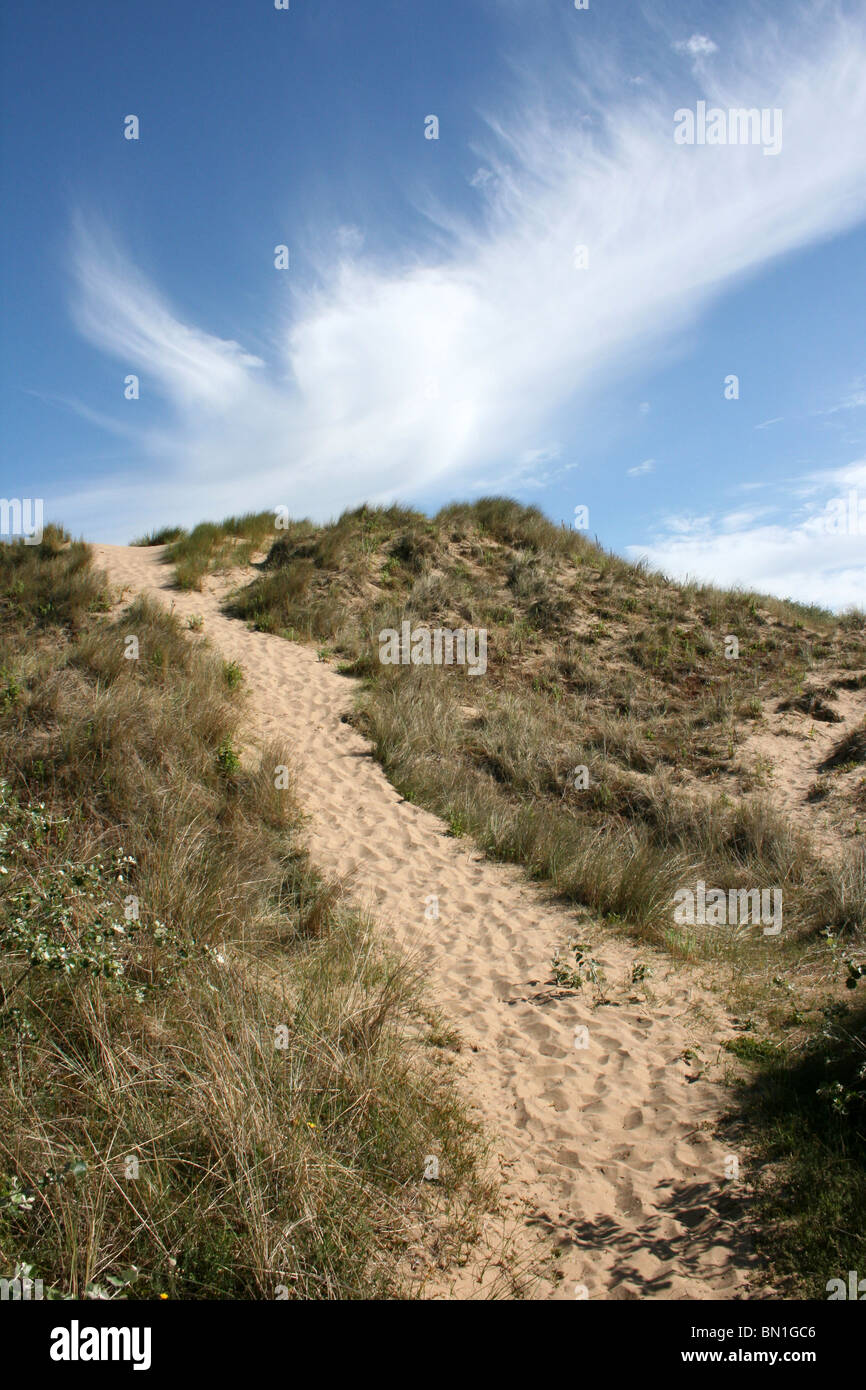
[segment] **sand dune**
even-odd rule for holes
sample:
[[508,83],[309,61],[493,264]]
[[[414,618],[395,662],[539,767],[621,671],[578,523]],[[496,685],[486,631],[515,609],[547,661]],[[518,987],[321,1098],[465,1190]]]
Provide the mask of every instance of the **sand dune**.
[[[574,914],[546,900],[516,869],[491,863],[447,834],[440,820],[404,800],[386,779],[361,735],[340,718],[351,706],[354,684],[318,659],[313,649],[250,630],[219,612],[227,581],[210,578],[199,595],[174,592],[159,549],[94,546],[96,558],[129,600],[143,591],[204,619],[204,632],[225,657],[243,664],[250,698],[251,739],[275,737],[292,745],[299,798],[311,817],[308,843],[319,868],[350,878],[353,893],[396,940],[421,956],[435,1002],[466,1039],[457,1064],[494,1145],[502,1180],[502,1206],[525,1256],[560,1252],[538,1273],[531,1291],[539,1298],[609,1298],[707,1299],[755,1296],[753,1262],[744,1233],[744,1188],[725,1179],[728,1148],[712,1133],[726,1099],[723,1087],[683,1055],[694,1048],[711,1064],[732,1027],[716,1000],[666,957],[604,933],[594,939],[610,985],[611,1005],[595,1007],[591,991],[564,993],[551,984],[551,958],[575,925]],[[424,1291],[434,1296],[477,1296],[490,1276],[479,1257],[455,1273],[431,1272]],[[652,965],[650,1003],[630,983],[636,958]],[[481,1245],[494,1251],[503,1227],[492,1218]],[[438,919],[424,913],[432,895],[438,899]]]

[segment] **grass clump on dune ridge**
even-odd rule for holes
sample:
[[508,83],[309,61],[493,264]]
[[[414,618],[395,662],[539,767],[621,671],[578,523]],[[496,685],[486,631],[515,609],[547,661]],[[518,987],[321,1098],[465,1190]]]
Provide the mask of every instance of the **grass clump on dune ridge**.
[[[165,561],[174,565],[176,582],[179,588],[187,590],[200,590],[204,576],[216,570],[246,564],[257,551],[270,545],[275,535],[275,513],[261,511],[228,518],[221,523],[200,523],[189,532],[181,531],[175,536],[165,532],[156,533],[170,543],[164,555]],[[154,544],[161,543],[154,539],[147,543]]]
[[91,567],[89,548],[82,542],[72,542],[62,527],[45,525],[40,545],[34,546],[21,542],[0,545],[0,632],[39,630],[59,626],[74,632],[80,628],[88,614],[105,610],[108,602],[103,583]]
[[[0,662],[6,694],[0,705],[0,1136],[0,1264],[6,1274],[25,1263],[53,1296],[217,1298],[320,1298],[388,1297],[405,1293],[399,1258],[409,1245],[427,1244],[431,1259],[446,1258],[468,1237],[486,1192],[479,1177],[477,1140],[434,1045],[422,993],[409,965],[385,951],[368,923],[311,870],[300,840],[300,814],[290,792],[276,787],[274,771],[288,762],[282,749],[266,749],[254,768],[237,755],[243,700],[218,659],[161,609],[140,600],[116,620],[97,617],[109,598],[84,549],[51,537],[38,548],[0,547]],[[440,1157],[440,1184],[422,1181],[429,1154]]]
[[153,547],[171,543],[179,540],[188,534],[184,528],[177,526],[168,526],[151,533],[146,534],[133,540],[131,544],[137,547]]

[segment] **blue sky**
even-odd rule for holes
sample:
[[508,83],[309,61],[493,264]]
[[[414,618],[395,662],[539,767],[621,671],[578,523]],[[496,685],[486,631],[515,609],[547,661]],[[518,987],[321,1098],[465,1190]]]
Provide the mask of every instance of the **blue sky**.
[[[505,491],[569,522],[582,504],[601,543],[669,570],[843,607],[866,596],[866,14],[861,3],[668,3],[596,0],[580,11],[569,0],[292,0],[286,12],[266,0],[153,0],[139,7],[94,0],[50,8],[7,0],[2,25],[2,497],[44,497],[46,514],[89,538],[121,542],[150,527],[278,506],[321,520],[363,500],[404,500],[430,509],[452,499]],[[781,110],[781,149],[768,155],[760,144],[677,144],[674,113],[708,106]],[[139,140],[124,139],[124,118],[139,117]],[[275,246],[289,246],[289,269],[275,269]],[[124,399],[127,375],[139,377],[139,400]],[[739,377],[739,399],[725,399],[728,376]],[[424,138],[428,116],[439,118],[438,140]]]

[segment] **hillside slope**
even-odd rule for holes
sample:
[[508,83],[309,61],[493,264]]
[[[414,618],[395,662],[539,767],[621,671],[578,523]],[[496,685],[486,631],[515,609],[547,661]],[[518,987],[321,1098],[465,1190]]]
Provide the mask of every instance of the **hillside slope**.
[[[261,514],[179,536],[164,555],[186,588],[242,552],[247,560],[228,610],[260,631],[317,643],[319,656],[365,679],[352,717],[396,788],[495,858],[520,864],[580,912],[561,942],[552,980],[573,987],[596,985],[584,914],[693,963],[732,1013],[735,1031],[723,1048],[746,1067],[737,1082],[759,1168],[768,1248],[794,1288],[822,1289],[828,1272],[862,1263],[866,1175],[866,1039],[856,986],[863,973],[866,864],[863,839],[866,630],[862,613],[842,615],[742,592],[671,583],[506,499],[487,499],[427,517],[403,508],[359,508],[326,527]],[[399,634],[405,622],[410,630],[475,628],[486,635],[484,676],[459,665],[382,664],[382,633]],[[682,925],[672,908],[683,890],[694,899],[705,887],[730,901],[763,894],[777,904],[785,927],[769,937],[747,921]]]
[[[752,1264],[746,1227],[733,1221],[743,1189],[725,1179],[726,1146],[712,1134],[727,1101],[713,1064],[732,1025],[699,982],[650,949],[599,936],[597,956],[607,1000],[556,983],[553,958],[575,927],[593,936],[592,920],[579,921],[527,885],[517,869],[491,864],[451,835],[437,818],[400,798],[370,755],[369,745],[349,723],[354,686],[310,648],[254,631],[221,611],[227,588],[239,575],[203,579],[202,591],[177,592],[159,549],[97,547],[98,560],[129,594],[156,594],[187,618],[196,615],[224,657],[240,664],[245,674],[255,737],[289,740],[300,800],[310,812],[309,847],[314,864],[349,881],[357,901],[369,905],[396,941],[414,952],[444,1018],[456,1025],[465,1042],[453,1062],[497,1147],[505,1218],[486,1222],[483,1240],[454,1289],[467,1297],[484,1290],[508,1248],[518,1265],[536,1270],[536,1291],[570,1299],[583,1284],[591,1297],[736,1297]],[[430,1270],[425,1288],[441,1289],[438,1272]],[[539,1262],[553,1249],[559,1252],[552,1267]]]

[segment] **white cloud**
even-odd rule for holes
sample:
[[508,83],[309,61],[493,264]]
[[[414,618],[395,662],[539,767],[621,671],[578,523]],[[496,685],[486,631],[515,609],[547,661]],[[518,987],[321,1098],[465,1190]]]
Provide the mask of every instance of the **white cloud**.
[[725,515],[721,518],[676,516],[668,519],[660,539],[648,547],[631,546],[626,549],[632,558],[646,557],[652,566],[677,579],[691,577],[725,586],[739,586],[838,610],[866,604],[866,459],[798,481],[803,485],[787,488],[783,502],[789,508],[792,499],[808,497],[785,519],[768,520],[783,509],[779,506]]
[[627,470],[627,475],[631,477],[638,477],[649,473],[653,471],[655,466],[655,459],[650,458],[635,466]]
[[[866,215],[866,83],[866,19],[850,24],[806,9],[787,29],[788,48],[754,42],[755,72],[730,60],[707,84],[706,96],[728,106],[736,93],[757,88],[767,105],[785,110],[785,150],[772,161],[752,147],[688,148],[673,143],[673,115],[682,94],[648,83],[637,89],[613,71],[595,71],[593,91],[571,78],[510,110],[506,129],[492,121],[483,167],[493,175],[476,192],[485,214],[475,224],[439,208],[431,222],[430,252],[408,247],[404,261],[386,266],[364,257],[354,231],[344,229],[330,262],[322,251],[317,289],[296,288],[271,361],[267,365],[233,339],[191,324],[98,233],[79,228],[76,258],[78,324],[89,340],[150,381],[169,403],[174,425],[140,438],[165,515],[199,519],[205,482],[208,514],[281,504],[321,517],[360,501],[411,497],[446,485],[456,492],[474,476],[506,478],[567,405],[576,424],[582,402],[604,376],[623,371],[683,329],[726,285],[781,255],[841,231]],[[274,304],[279,305],[293,281],[274,271]],[[574,268],[574,246],[589,246],[589,270]],[[92,515],[82,521],[93,533],[101,521]]]
[[80,329],[87,338],[127,363],[129,370],[141,375],[150,372],[172,397],[190,409],[220,413],[237,408],[250,393],[256,370],[264,365],[261,359],[244,351],[237,342],[221,339],[182,322],[149,284],[125,261],[105,235],[91,231],[80,222],[76,228],[76,266],[78,290],[74,311]]
[[503,473],[500,465],[494,475],[482,475],[468,480],[463,489],[469,496],[514,488],[523,491],[530,489],[537,490],[548,487],[578,468],[577,463],[569,463],[554,467],[545,466],[557,463],[560,457],[560,446],[556,444],[547,447],[528,449],[520,457],[514,467]]
[[727,513],[722,516],[720,524],[725,531],[731,532],[743,530],[754,525],[763,517],[771,513],[772,508],[761,508]]
[[546,463],[558,459],[560,455],[560,448],[558,444],[536,448],[532,448],[525,451],[519,460],[522,465],[533,466],[539,463]]
[[675,42],[674,47],[676,51],[685,53],[695,59],[708,57],[719,51],[717,44],[707,36],[695,33],[688,39]]

